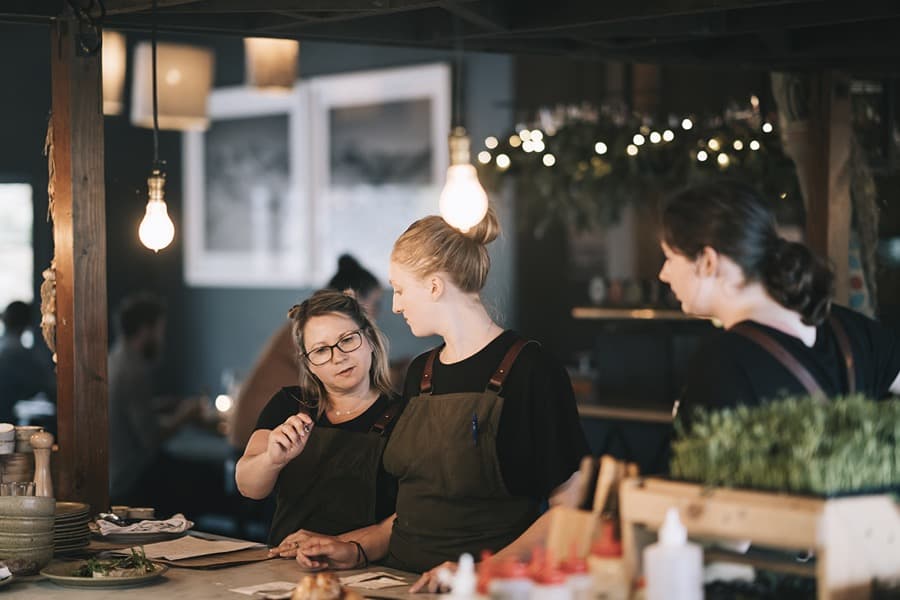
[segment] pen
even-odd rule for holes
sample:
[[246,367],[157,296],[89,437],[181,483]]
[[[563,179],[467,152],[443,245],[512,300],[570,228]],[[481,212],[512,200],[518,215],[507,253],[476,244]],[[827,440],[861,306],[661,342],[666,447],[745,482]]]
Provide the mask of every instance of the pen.
[[473,412],[472,421],[471,421],[473,445],[476,446],[478,445],[478,420],[477,413]]

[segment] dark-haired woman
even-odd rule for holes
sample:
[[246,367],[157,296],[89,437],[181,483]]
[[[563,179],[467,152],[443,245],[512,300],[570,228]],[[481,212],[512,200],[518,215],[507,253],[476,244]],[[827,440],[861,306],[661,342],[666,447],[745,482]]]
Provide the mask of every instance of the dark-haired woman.
[[[250,373],[242,383],[229,421],[229,439],[234,448],[245,448],[261,410],[276,391],[283,387],[296,384],[298,363],[289,320],[274,333],[261,352]],[[326,287],[339,291],[352,290],[367,315],[373,319],[379,313],[383,289],[373,274],[363,267],[352,256],[344,254],[338,260],[338,270]]]
[[260,500],[275,491],[276,506],[268,541],[279,555],[294,555],[295,549],[291,535],[306,530],[328,535],[336,535],[373,525],[394,514],[397,481],[381,467],[381,456],[402,404],[392,393],[389,382],[386,346],[382,335],[355,299],[336,290],[320,290],[290,311],[291,330],[299,362],[298,385],[282,388],[265,406],[236,469],[236,484],[243,495]]
[[900,391],[900,342],[893,332],[859,313],[831,304],[833,276],[828,266],[804,245],[780,238],[773,215],[765,201],[751,187],[733,182],[718,182],[688,189],[672,197],[662,213],[662,247],[666,260],[658,278],[670,285],[685,313],[717,319],[726,330],[708,340],[698,351],[687,374],[679,412],[688,417],[695,406],[717,408],[741,404],[754,405],[786,395],[810,394],[831,397],[856,391],[876,399]]

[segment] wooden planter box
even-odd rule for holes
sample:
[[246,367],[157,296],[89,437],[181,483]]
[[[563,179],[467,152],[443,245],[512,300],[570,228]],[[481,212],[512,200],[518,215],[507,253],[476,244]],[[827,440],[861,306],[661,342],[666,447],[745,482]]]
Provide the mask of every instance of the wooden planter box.
[[[730,540],[748,540],[763,547],[798,551],[813,550],[817,559],[815,570],[809,573],[817,578],[818,600],[838,600],[870,598],[873,579],[891,581],[900,577],[900,510],[890,496],[877,495],[824,499],[784,494],[704,487],[699,485],[652,478],[629,478],[620,485],[620,509],[623,545],[628,576],[632,582],[639,571],[640,557],[636,542],[636,527],[643,526],[656,530],[661,526],[667,509],[675,506],[690,535]],[[784,571],[799,572],[786,563]]]

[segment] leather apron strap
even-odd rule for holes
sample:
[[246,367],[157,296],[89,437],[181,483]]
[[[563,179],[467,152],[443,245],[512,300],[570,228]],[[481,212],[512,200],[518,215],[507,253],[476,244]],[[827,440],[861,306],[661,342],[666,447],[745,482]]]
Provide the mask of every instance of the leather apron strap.
[[524,347],[530,343],[538,343],[531,340],[519,339],[514,342],[505,355],[499,366],[490,379],[488,383],[487,389],[499,394],[511,368],[517,358]]
[[[739,334],[752,341],[767,351],[797,379],[810,396],[825,398],[826,394],[819,383],[805,366],[781,344],[774,338],[765,332],[746,323],[740,323],[728,330]],[[852,351],[846,332],[837,319],[832,315],[829,320],[836,337],[846,371],[848,394],[856,391],[854,361]]]
[[[531,343],[539,343],[533,340],[517,339],[508,350],[497,369],[492,375],[488,382],[487,389],[496,393],[500,391],[512,366],[522,350],[527,345]],[[420,382],[420,394],[431,394],[433,386],[433,375],[434,363],[444,345],[442,345],[433,349],[428,355]]]
[[852,394],[856,392],[856,383],[854,357],[848,336],[844,327],[832,313],[829,317],[829,322],[835,335],[845,363],[847,377],[848,393]]

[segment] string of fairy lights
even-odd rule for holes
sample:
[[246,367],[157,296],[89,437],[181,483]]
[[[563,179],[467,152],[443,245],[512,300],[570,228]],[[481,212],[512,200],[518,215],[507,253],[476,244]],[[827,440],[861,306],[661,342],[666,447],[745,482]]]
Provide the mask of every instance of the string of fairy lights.
[[782,200],[799,191],[793,164],[784,152],[772,118],[768,118],[759,111],[759,100],[754,95],[746,106],[731,106],[720,115],[671,115],[660,124],[651,118],[619,109],[586,105],[540,110],[531,123],[522,124],[505,134],[488,135],[475,156],[481,179],[489,189],[505,178],[515,178],[517,201],[524,206],[526,219],[545,221],[561,214],[579,224],[617,221],[622,206],[712,176],[725,174],[750,181],[774,201]]
[[[556,156],[546,146],[544,132],[539,129],[522,129],[508,137],[508,144],[511,149],[519,149],[524,153],[534,153],[541,154],[541,161],[545,167],[554,167],[557,162]],[[648,143],[654,145],[673,142],[677,136],[672,129],[666,129],[661,132],[642,125],[639,132],[634,134],[630,143],[625,146],[625,154],[630,157],[638,156],[641,147]],[[716,164],[726,169],[732,161],[724,142],[715,136],[701,142],[702,147],[694,152],[694,158],[699,162],[705,162],[714,156]],[[490,151],[498,149],[500,143],[497,137],[492,135],[485,138],[484,143],[485,149],[478,153],[477,159],[483,166],[493,162],[499,170],[503,171],[511,166],[512,160],[508,152],[499,152],[495,155]],[[762,147],[760,139],[752,138],[746,141],[735,138],[730,144],[734,152],[740,152],[746,149],[750,151],[759,151]],[[597,140],[593,147],[595,153],[600,156],[608,155],[610,148],[605,141]],[[766,120],[759,129],[762,134],[770,134],[774,132],[774,125]],[[681,130],[690,131],[694,126],[692,119],[685,117],[681,122]]]

